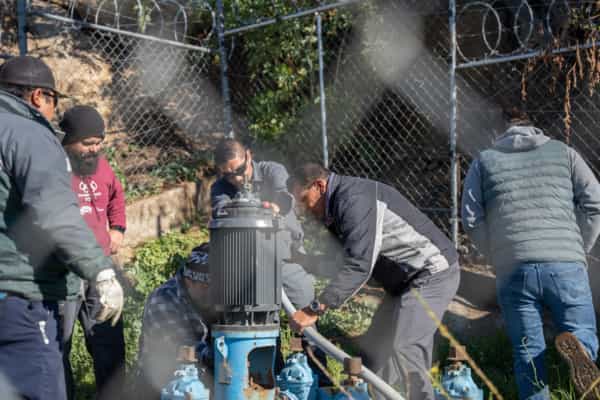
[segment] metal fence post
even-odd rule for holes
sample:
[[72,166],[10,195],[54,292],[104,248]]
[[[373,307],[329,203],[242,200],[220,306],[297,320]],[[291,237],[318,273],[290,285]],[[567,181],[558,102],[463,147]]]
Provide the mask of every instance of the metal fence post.
[[224,9],[222,0],[216,0],[217,12],[217,18],[216,25],[220,55],[221,77],[221,85],[223,100],[224,124],[225,136],[232,139],[234,136],[232,121],[232,117],[230,93],[228,78],[228,74],[227,51],[225,45],[225,35],[224,37],[225,26]]
[[19,52],[21,56],[28,54],[27,53],[27,4],[27,0],[17,0],[17,29]]
[[451,228],[452,240],[455,246],[458,247],[458,182],[458,162],[456,148],[457,140],[456,136],[457,118],[457,98],[456,75],[457,39],[456,34],[456,0],[449,0],[449,26],[451,43],[450,44],[450,53],[451,59],[449,75],[450,81],[450,139],[451,171],[450,170],[451,196],[452,207],[451,214]]
[[325,168],[328,168],[329,164],[328,145],[327,130],[327,120],[325,96],[324,71],[323,53],[322,32],[322,19],[321,15],[318,11],[316,14],[316,23],[318,47],[319,74],[320,92],[319,92],[321,112],[321,122],[323,154],[323,164]]

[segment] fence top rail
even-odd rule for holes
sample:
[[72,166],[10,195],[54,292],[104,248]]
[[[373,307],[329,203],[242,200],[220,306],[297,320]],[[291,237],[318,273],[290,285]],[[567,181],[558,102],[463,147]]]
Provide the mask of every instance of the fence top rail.
[[246,25],[230,29],[224,31],[224,35],[227,36],[233,35],[256,29],[275,24],[279,22],[307,16],[337,8],[339,8],[363,2],[365,0],[341,0],[333,3],[324,5],[306,10],[302,10],[297,12],[282,16],[270,18]]
[[176,41],[143,34],[119,29],[87,22],[87,21],[78,20],[32,9],[30,13],[44,18],[61,22],[73,24],[78,27],[89,28],[95,29],[100,31],[104,31],[145,40],[152,41],[180,48],[208,53],[214,52],[209,47],[193,45]]
[[463,63],[456,66],[456,69],[464,69],[484,66],[489,65],[528,59],[551,54],[553,55],[577,51],[577,49],[587,49],[600,46],[600,41],[598,41],[589,43],[559,48],[549,51],[547,49],[543,49],[529,52],[507,56],[491,58],[485,58],[480,60]]

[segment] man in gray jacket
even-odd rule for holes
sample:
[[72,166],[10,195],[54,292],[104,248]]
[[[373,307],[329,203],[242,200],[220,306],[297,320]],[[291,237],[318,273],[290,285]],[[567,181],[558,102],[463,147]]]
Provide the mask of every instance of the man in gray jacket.
[[[561,333],[555,340],[556,347],[570,367],[576,390],[581,397],[600,374],[594,362],[598,349],[595,315],[587,270],[586,254],[592,249],[600,231],[600,186],[590,168],[575,150],[560,142],[549,138],[539,129],[534,126],[523,112],[516,109],[509,111],[510,122],[507,131],[498,138],[490,149],[483,151],[471,165],[464,184],[462,200],[462,225],[476,246],[496,269],[498,299],[513,348],[514,369],[520,399],[550,399],[544,362],[545,345],[542,317],[543,307],[549,308],[556,326]],[[594,390],[586,399],[600,399],[600,390]]]
[[434,395],[428,372],[431,367],[434,335],[438,325],[427,313],[431,310],[440,321],[458,288],[459,280],[458,256],[453,244],[432,222],[395,189],[380,182],[335,174],[316,164],[307,164],[294,171],[288,185],[301,208],[325,223],[328,230],[338,238],[343,248],[343,257],[332,279],[319,296],[307,307],[294,313],[291,323],[298,331],[311,326],[325,310],[338,308],[357,293],[371,278],[384,287],[386,294],[374,317],[361,347],[366,365],[391,385],[408,385],[408,400],[434,400]]
[[67,267],[55,267],[47,261],[54,255],[66,266],[82,278],[94,283],[102,299],[96,319],[117,321],[123,305],[123,292],[115,277],[112,260],[106,257],[80,215],[77,201],[71,189],[70,167],[66,155],[49,122],[53,117],[58,98],[53,75],[48,66],[40,59],[24,56],[8,60],[0,68],[0,369],[0,374],[4,375],[20,396],[29,399],[65,399],[65,385],[60,347],[58,301],[64,300],[67,292]]

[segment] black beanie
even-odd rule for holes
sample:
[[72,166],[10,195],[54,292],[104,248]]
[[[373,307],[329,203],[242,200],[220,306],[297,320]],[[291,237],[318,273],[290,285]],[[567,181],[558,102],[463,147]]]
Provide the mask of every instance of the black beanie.
[[67,110],[59,124],[60,128],[64,131],[65,135],[62,142],[64,144],[69,144],[80,141],[86,138],[93,137],[97,137],[104,138],[105,134],[105,127],[103,119],[99,113],[92,107],[83,105],[79,105]]
[[210,282],[210,269],[208,259],[209,247],[209,243],[206,242],[194,248],[184,264],[183,272],[183,276],[195,281],[205,282],[206,283]]

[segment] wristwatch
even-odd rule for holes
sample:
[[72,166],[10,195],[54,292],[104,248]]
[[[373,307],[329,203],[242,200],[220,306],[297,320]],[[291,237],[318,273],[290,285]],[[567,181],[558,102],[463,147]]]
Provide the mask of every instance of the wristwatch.
[[117,225],[113,225],[115,226],[110,226],[110,229],[113,230],[121,232],[123,235],[125,232],[125,227]]
[[308,307],[311,312],[318,316],[320,316],[324,314],[324,310],[321,308],[321,304],[317,299],[313,299],[315,300],[311,301]]

